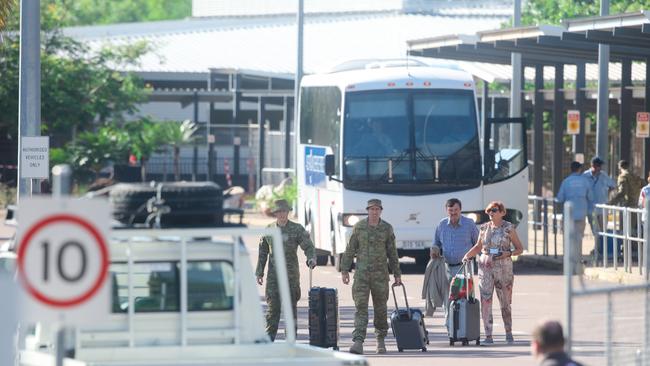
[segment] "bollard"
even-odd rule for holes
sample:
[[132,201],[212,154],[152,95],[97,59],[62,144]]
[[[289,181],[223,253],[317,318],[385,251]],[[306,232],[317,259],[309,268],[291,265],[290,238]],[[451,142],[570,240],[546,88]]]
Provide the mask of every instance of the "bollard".
[[53,179],[52,194],[54,198],[59,198],[70,195],[72,191],[72,170],[70,166],[66,164],[61,164],[53,167],[52,172]]
[[548,251],[548,203],[547,199],[543,199],[543,203],[542,207],[543,211],[542,215],[543,237],[543,255],[546,256],[549,254]]
[[572,279],[573,271],[571,259],[571,254],[572,234],[574,229],[572,220],[573,204],[570,202],[565,202],[563,215],[564,225],[564,237],[563,246],[564,264],[565,286],[565,299],[566,321],[565,334],[566,332],[565,345],[566,352],[570,357],[572,344],[572,331],[571,327],[572,321]]

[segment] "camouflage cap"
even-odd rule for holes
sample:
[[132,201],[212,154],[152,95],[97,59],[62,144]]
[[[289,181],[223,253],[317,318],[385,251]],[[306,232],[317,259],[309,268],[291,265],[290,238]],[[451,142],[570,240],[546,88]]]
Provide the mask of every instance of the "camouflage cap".
[[287,211],[287,212],[292,210],[287,201],[283,199],[279,199],[279,200],[274,201],[272,212],[273,213],[275,213],[281,211]]
[[377,206],[382,209],[383,209],[381,200],[377,199],[372,199],[368,200],[366,209],[369,209],[370,207]]

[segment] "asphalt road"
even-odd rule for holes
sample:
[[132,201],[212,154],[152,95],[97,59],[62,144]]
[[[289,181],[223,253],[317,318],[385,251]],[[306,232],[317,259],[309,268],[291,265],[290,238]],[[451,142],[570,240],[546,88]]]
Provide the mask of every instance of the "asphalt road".
[[[495,344],[489,347],[472,345],[463,347],[459,345],[450,348],[442,313],[436,313],[433,318],[425,318],[430,340],[428,352],[412,351],[398,352],[394,338],[390,330],[387,340],[388,354],[376,356],[374,331],[372,327],[372,310],[371,308],[368,335],[364,345],[365,354],[371,365],[396,365],[400,364],[417,365],[535,365],[536,363],[530,352],[530,334],[538,320],[548,318],[564,321],[564,278],[560,272],[541,268],[528,268],[521,265],[515,265],[515,281],[512,306],[513,312],[513,332],[515,339],[515,345],[506,345],[504,337],[504,330],[496,294],[494,304],[494,330]],[[574,341],[576,359],[588,365],[597,365],[604,364],[602,340],[604,336],[604,323],[601,319],[604,312],[604,301],[597,301],[580,302],[576,311],[574,333],[585,339]],[[340,324],[340,349],[345,352],[352,343],[351,333],[353,329],[354,305],[351,295],[351,285],[344,285],[333,266],[316,267],[313,274],[313,285],[338,288],[339,292]],[[424,301],[420,297],[423,281],[423,268],[415,265],[414,261],[408,258],[402,258],[401,263],[403,278],[408,294],[409,305],[424,310]],[[309,272],[306,266],[301,269],[301,286],[302,298],[299,303],[299,322],[298,341],[308,343],[307,314],[308,307],[307,300]],[[246,241],[252,260],[256,261],[258,251],[257,242],[251,239]],[[250,221],[251,226],[260,226],[271,220],[259,219]],[[392,297],[389,301],[389,313],[394,308]],[[260,285],[260,296],[263,301],[263,287]],[[299,259],[304,263],[304,255],[300,253]],[[278,340],[283,337],[281,328]]]

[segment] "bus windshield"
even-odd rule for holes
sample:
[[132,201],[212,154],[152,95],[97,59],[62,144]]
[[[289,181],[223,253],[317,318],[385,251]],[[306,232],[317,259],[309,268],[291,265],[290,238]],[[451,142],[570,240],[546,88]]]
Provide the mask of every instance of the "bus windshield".
[[481,178],[481,163],[474,96],[470,90],[436,89],[432,90],[388,90],[347,93],[344,120],[343,153],[344,183],[348,188],[367,191],[400,193],[439,192],[479,186]]

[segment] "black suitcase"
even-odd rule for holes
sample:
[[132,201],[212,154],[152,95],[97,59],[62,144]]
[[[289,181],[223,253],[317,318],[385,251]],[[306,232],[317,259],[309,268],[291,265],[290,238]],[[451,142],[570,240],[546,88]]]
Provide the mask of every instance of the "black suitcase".
[[429,344],[428,335],[424,322],[422,312],[418,309],[413,309],[409,307],[405,288],[403,284],[396,286],[401,286],[403,290],[406,305],[406,309],[399,309],[394,289],[396,285],[391,285],[393,297],[395,302],[395,309],[391,314],[390,318],[391,322],[391,328],[397,342],[398,351],[401,352],[406,349],[419,349],[423,352],[427,352],[427,345]]
[[338,300],[337,289],[321,287],[311,287],[311,271],[310,269],[309,311],[308,313],[309,323],[309,344],[315,346],[326,348],[332,348],[338,351],[339,323]]
[[[472,287],[470,292],[469,281],[466,281],[467,286],[465,290],[465,297],[451,301],[449,304],[449,312],[447,320],[447,325],[449,336],[450,346],[454,346],[455,342],[460,342],[463,346],[468,345],[470,341],[475,341],[476,345],[480,345],[480,305],[478,300],[474,296]],[[468,270],[465,264],[459,270],[459,274],[462,270],[467,279],[472,278],[473,272],[472,268]]]

